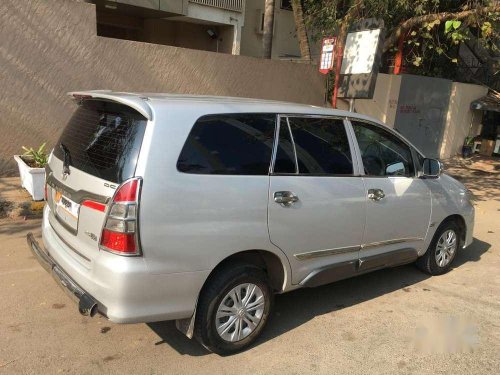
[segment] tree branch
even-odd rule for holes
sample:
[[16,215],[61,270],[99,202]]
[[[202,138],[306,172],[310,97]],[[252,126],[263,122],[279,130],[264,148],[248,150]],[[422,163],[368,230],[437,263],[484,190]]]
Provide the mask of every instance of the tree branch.
[[425,15],[413,17],[405,21],[391,31],[390,35],[385,39],[383,51],[385,52],[398,42],[398,40],[401,35],[406,33],[418,25],[425,23],[429,23],[437,20],[441,21],[465,19],[475,15],[483,15],[492,12],[500,12],[500,4],[488,7],[478,7],[473,9],[452,13],[454,12],[445,12]]

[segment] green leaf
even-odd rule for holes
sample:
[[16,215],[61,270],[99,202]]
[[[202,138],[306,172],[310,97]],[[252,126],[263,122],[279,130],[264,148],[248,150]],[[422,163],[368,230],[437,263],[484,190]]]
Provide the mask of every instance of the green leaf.
[[492,26],[490,22],[484,22],[482,26],[481,27],[481,33],[483,38],[487,38],[488,36],[492,35]]
[[415,36],[417,34],[416,31],[412,31],[410,35],[413,36]]
[[460,27],[462,22],[458,20],[454,20],[452,23],[454,29],[456,30]]
[[449,33],[451,30],[453,23],[453,21],[449,20],[445,22],[445,34]]
[[458,63],[458,62],[457,58],[454,58],[450,61],[453,63]]
[[38,153],[42,153],[46,144],[46,142],[44,143],[39,147],[38,152]]

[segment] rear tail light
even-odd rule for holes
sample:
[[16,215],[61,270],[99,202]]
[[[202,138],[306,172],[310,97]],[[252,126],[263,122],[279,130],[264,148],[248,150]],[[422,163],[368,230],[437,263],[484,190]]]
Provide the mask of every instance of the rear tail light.
[[141,251],[139,242],[138,223],[138,210],[139,198],[142,180],[139,178],[133,178],[122,184],[117,190],[110,204],[101,236],[100,243],[100,248],[106,251],[121,255],[136,256],[141,255]]

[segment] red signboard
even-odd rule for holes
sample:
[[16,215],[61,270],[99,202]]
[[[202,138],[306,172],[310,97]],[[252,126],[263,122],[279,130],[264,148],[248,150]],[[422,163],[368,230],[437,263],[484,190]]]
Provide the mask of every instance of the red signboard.
[[322,74],[326,74],[333,69],[333,66],[335,58],[335,53],[336,37],[328,37],[323,39],[322,44],[321,56],[320,61],[319,70]]

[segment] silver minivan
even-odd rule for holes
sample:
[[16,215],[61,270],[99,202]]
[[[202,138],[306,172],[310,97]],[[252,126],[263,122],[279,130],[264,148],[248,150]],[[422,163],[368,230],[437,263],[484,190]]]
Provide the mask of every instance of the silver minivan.
[[178,328],[189,337],[194,337],[209,350],[220,353],[238,352],[255,341],[272,314],[273,295],[304,287],[314,287],[383,268],[413,263],[430,275],[447,273],[458,251],[471,243],[475,215],[470,193],[462,184],[442,172],[440,161],[426,158],[400,135],[372,118],[353,113],[297,104],[237,98],[89,91],[71,93],[78,106],[52,152],[46,172],[46,205],[43,218],[43,246],[28,234],[28,243],[40,262],[78,303],[80,313],[92,316],[98,312],[117,324],[176,320]]

